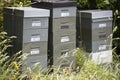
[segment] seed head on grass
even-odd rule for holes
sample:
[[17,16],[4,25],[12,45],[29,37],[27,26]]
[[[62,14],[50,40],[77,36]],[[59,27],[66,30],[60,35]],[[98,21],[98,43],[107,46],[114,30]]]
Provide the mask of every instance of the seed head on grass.
[[19,68],[19,66],[17,62],[15,61],[13,61],[13,65],[17,71]]

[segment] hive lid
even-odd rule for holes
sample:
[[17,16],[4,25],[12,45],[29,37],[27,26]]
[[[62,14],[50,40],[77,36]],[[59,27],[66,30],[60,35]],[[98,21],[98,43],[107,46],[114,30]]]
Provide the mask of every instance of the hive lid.
[[15,9],[15,15],[23,17],[49,17],[50,15],[50,11],[46,9],[35,8],[29,7],[17,7],[13,8]]
[[104,18],[109,17],[107,18],[112,17],[112,10],[83,10],[85,11],[80,11],[81,14],[85,17],[91,17],[93,19],[100,18]]

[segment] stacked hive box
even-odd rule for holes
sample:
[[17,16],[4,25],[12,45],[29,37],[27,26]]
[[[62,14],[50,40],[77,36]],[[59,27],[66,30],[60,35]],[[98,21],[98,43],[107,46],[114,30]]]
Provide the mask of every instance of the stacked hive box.
[[112,60],[112,56],[111,39],[110,34],[112,34],[112,11],[110,10],[87,10],[85,11],[79,11],[80,20],[81,30],[81,37],[82,35],[81,39],[83,42],[83,46],[86,50],[87,52],[92,53],[92,61],[93,59],[96,63],[100,64],[101,62],[102,64],[106,63],[110,63]]
[[[21,50],[24,52],[22,53],[27,53],[29,54],[27,58],[24,63],[27,67],[29,67],[33,68],[33,65],[36,63],[40,63],[42,68],[47,68],[47,53],[48,37],[48,30],[49,14],[49,10],[43,9],[39,9],[27,7],[12,7],[8,8],[5,8],[4,11],[5,17],[4,15],[5,20],[4,18],[5,30],[9,33],[7,34],[11,34],[17,36],[17,38],[14,43],[14,53]],[[12,20],[9,24],[5,22],[9,22],[7,18],[8,16],[11,20],[12,18]],[[12,13],[8,13],[9,10]],[[15,17],[10,17],[13,16]],[[5,16],[7,15],[7,17]],[[11,15],[8,15],[9,14]]]
[[[69,1],[71,2],[61,1],[55,1],[57,2],[53,1],[55,2],[44,2],[38,3],[31,5],[34,7],[48,9],[50,9],[50,16],[49,33],[49,51],[48,53],[50,61],[50,65],[60,66],[58,65],[66,66],[70,66],[71,63],[73,68],[75,67],[75,58],[73,54],[69,52],[72,50],[76,48],[76,2],[73,2]],[[68,56],[64,58],[66,60],[62,60],[60,57],[66,53],[67,52],[68,52]]]

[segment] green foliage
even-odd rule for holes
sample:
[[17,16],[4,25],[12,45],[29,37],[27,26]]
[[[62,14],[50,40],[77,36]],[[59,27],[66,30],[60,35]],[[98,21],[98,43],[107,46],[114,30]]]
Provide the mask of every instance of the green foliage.
[[118,6],[120,3],[120,1],[117,1],[115,5],[114,3],[114,9],[115,7],[114,14],[114,27],[118,27],[117,28],[113,35],[113,40],[114,38],[113,43],[113,47],[115,47],[115,51],[119,54],[120,54],[120,49],[119,51],[120,47],[120,7]]
[[[84,80],[86,78],[88,80],[119,80],[117,76],[116,76],[111,72],[106,68],[108,67],[103,66],[105,67],[102,67],[98,65],[97,65],[91,61],[89,60],[86,62],[85,63],[82,68],[80,72],[80,77],[84,78],[81,80]],[[107,66],[108,66],[108,65],[107,64]]]
[[115,49],[113,49],[113,57],[112,70],[115,75],[119,77],[117,78],[120,79],[120,55],[116,54],[115,50],[114,52]]
[[[40,72],[41,71],[37,68],[34,70],[33,71],[29,68],[20,75],[23,77],[19,77],[22,79],[26,77],[27,79],[28,80],[119,80],[120,78],[120,69],[119,65],[120,65],[119,61],[118,61],[119,59],[118,57],[117,61],[119,62],[117,62],[115,63],[114,61],[114,68],[112,64],[100,65],[95,64],[95,63],[88,59],[86,59],[84,54],[83,50],[77,49],[75,52],[76,55],[77,53],[76,60],[77,58],[79,56],[80,59],[78,60],[82,62],[82,64],[80,63],[76,64],[81,67],[80,72],[77,72],[69,69],[57,67],[51,68],[54,69],[54,73],[53,71],[50,75],[49,73],[49,69],[48,72],[44,73],[44,74]],[[81,55],[77,55],[79,54]],[[117,58],[117,55],[116,56]]]
[[18,79],[16,78],[20,75],[19,71],[19,67],[21,64],[21,56],[19,56],[21,52],[19,52],[12,57],[10,58],[7,53],[6,49],[11,46],[8,44],[12,41],[10,40],[14,38],[15,37],[11,37],[5,36],[8,34],[5,32],[1,32],[0,35],[0,80],[13,80]]
[[78,9],[97,9],[106,8],[107,7],[108,8],[109,6],[109,10],[113,4],[116,0],[75,0],[73,1],[77,1]]
[[77,5],[79,9],[86,9],[88,4],[88,0],[74,0],[77,1]]
[[[36,67],[36,69],[35,70],[31,70],[30,68],[25,69],[27,70],[21,70],[20,67],[22,64],[22,57],[25,55],[21,55],[21,52],[19,52],[12,57],[8,58],[10,57],[6,54],[6,50],[9,46],[9,42],[11,42],[11,39],[15,37],[9,37],[5,36],[8,34],[5,32],[1,32],[0,35],[0,66],[0,80],[31,80],[119,80],[120,72],[120,68],[119,66],[120,64],[118,60],[119,60],[119,57],[117,61],[114,61],[118,64],[114,64],[114,66],[109,68],[108,65],[104,66],[97,65],[93,62],[86,58],[83,51],[79,49],[76,49],[75,54],[76,54],[77,64],[77,65],[81,67],[80,72],[77,72],[67,68],[62,68],[62,69],[59,67],[54,68],[53,67],[54,71],[53,73],[49,73],[49,69],[47,72],[43,73],[40,72],[40,68]],[[22,75],[20,72],[22,71]]]
[[78,48],[78,50],[77,48],[75,53],[76,55],[76,66],[80,68],[82,67],[87,58],[84,51],[83,50]]

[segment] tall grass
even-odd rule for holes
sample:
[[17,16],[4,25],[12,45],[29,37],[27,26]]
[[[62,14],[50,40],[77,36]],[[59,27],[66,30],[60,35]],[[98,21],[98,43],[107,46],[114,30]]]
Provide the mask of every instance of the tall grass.
[[20,52],[16,53],[14,56],[10,57],[8,55],[7,50],[6,52],[7,48],[11,47],[11,45],[9,45],[11,41],[11,39],[16,38],[14,36],[10,37],[6,36],[8,34],[5,32],[0,32],[0,80],[11,80],[18,79],[16,78],[20,75],[19,71],[20,73],[19,68],[20,64],[21,66],[21,56],[18,56],[22,53]]
[[21,52],[16,53],[14,56],[10,57],[6,54],[8,54],[6,50],[7,48],[11,46],[12,45],[9,45],[11,41],[14,37],[9,37],[5,36],[8,34],[5,32],[1,32],[0,35],[0,80],[120,80],[120,60],[117,54],[113,58],[113,63],[111,64],[102,65],[98,65],[91,61],[90,59],[86,58],[86,57],[83,50],[77,49],[75,50],[76,58],[76,65],[77,65],[75,70],[71,70],[64,68],[65,69],[59,67],[53,68],[54,70],[54,72],[50,73],[49,72],[50,69],[49,68],[47,72],[41,73],[39,68],[36,65],[36,69],[32,70],[29,68],[25,69],[27,70],[23,70],[21,69],[22,63],[22,59],[24,55],[21,55]]
[[[120,62],[118,61],[116,61],[110,64],[100,65],[95,64],[94,62],[89,59],[85,57],[84,52],[83,50],[77,49],[75,50],[76,58],[76,63],[77,65],[75,70],[70,70],[65,68],[63,69],[62,67],[62,69],[59,67],[53,68],[54,70],[54,72],[50,74],[51,73],[47,73],[50,71],[48,71],[45,73],[40,73],[39,69],[36,68],[36,69],[32,71],[30,68],[26,71],[22,73],[25,73],[21,75],[24,76],[26,76],[28,80],[120,80]],[[117,60],[119,60],[118,57]]]

